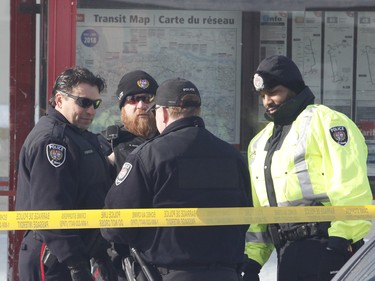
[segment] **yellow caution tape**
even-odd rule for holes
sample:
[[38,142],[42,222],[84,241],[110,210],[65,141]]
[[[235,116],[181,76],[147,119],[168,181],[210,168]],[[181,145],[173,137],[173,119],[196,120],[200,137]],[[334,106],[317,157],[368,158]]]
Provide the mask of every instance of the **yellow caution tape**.
[[107,228],[136,227],[197,226],[229,225],[252,224],[257,223],[262,224],[277,223],[300,222],[312,222],[346,220],[370,220],[375,219],[375,206],[371,205],[367,206],[345,206],[325,207],[321,206],[313,207],[280,207],[258,208],[177,208],[169,209],[124,209],[102,210],[62,210],[40,211],[16,211],[0,212],[0,230],[31,230],[62,229]]

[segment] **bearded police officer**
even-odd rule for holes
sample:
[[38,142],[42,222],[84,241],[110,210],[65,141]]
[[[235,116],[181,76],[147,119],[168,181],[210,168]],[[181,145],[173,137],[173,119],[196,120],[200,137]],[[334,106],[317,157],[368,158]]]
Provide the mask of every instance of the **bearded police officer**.
[[[261,62],[253,78],[253,84],[266,109],[265,118],[271,122],[251,140],[248,150],[248,156],[254,203],[254,207],[315,206],[337,206],[368,205],[372,204],[372,196],[368,180],[366,163],[367,149],[364,138],[357,126],[346,116],[323,105],[314,104],[314,95],[304,82],[298,68],[294,62],[285,56],[271,56]],[[363,238],[371,228],[371,221],[353,220],[351,221],[335,221],[322,223],[312,222],[305,223],[255,224],[251,225],[247,238],[246,250],[249,260],[245,273],[244,280],[257,280],[260,269],[268,259],[275,246],[278,254],[278,281],[315,280],[331,280],[334,275],[363,243]]]
[[[249,177],[246,164],[240,153],[229,144],[217,138],[206,129],[200,114],[201,99],[198,89],[192,82],[179,78],[165,81],[157,89],[155,102],[156,122],[160,135],[140,146],[129,155],[106,198],[105,208],[178,208],[201,207],[246,207],[251,205]],[[243,261],[245,234],[249,225],[236,225],[232,226],[184,227],[135,228],[102,229],[102,235],[111,242],[127,244],[139,251],[139,255],[146,263],[155,280],[203,281],[214,281],[221,280],[232,281],[239,280],[238,267]],[[143,280],[136,269],[137,280]]]
[[[90,125],[101,102],[100,93],[105,88],[105,81],[84,68],[74,67],[66,70],[58,76],[54,85],[47,116],[42,117],[27,137],[20,153],[16,202],[16,210],[53,210],[98,209],[103,207],[105,196],[111,184],[108,164],[105,157],[101,151],[97,136],[87,130]],[[94,258],[97,266],[101,269],[101,280],[111,281],[117,279],[107,254],[108,243],[101,237],[99,229],[79,230],[81,229],[63,230],[56,230],[26,231],[21,246],[19,257],[19,275],[21,281],[62,280],[85,281],[94,280],[90,271],[90,258]]]
[[[122,77],[117,87],[116,96],[118,98],[122,124],[121,126],[113,125],[108,127],[103,133],[110,145],[106,145],[110,150],[107,152],[112,168],[114,180],[120,171],[128,156],[134,149],[147,140],[157,135],[158,133],[156,125],[154,112],[150,110],[155,104],[155,95],[158,85],[156,81],[151,75],[144,71],[140,70],[136,70],[127,73]],[[130,255],[129,246],[121,244],[122,245],[114,244],[111,249],[111,254],[112,260],[118,272],[119,276],[118,280],[121,281],[125,280],[125,273],[122,268],[121,259]]]
[[113,125],[108,127],[104,135],[111,144],[112,148],[110,152],[109,158],[115,167],[116,173],[115,177],[121,169],[127,157],[137,146],[158,134],[156,125],[154,112],[148,110],[154,106],[155,95],[158,85],[156,81],[151,75],[144,71],[140,70],[136,70],[126,73],[120,80],[116,93],[119,103],[122,125],[120,126]]

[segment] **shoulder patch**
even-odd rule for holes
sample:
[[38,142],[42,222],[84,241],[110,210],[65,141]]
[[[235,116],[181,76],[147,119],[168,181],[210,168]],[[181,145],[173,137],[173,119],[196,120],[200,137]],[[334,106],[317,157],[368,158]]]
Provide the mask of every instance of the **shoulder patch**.
[[65,161],[66,157],[66,149],[63,145],[51,143],[46,146],[46,153],[48,161],[50,162],[52,166],[56,167],[56,168],[61,166]]
[[120,185],[126,178],[129,174],[132,168],[132,165],[130,163],[126,162],[125,162],[121,170],[117,176],[115,182],[116,186]]
[[334,141],[343,146],[347,144],[348,140],[348,134],[347,130],[345,126],[334,126],[336,127],[331,127],[329,130],[332,138],[333,138]]

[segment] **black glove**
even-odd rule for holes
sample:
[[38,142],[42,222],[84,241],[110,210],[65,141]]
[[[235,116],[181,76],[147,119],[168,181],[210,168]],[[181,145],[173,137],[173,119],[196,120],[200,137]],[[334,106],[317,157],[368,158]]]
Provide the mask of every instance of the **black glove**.
[[91,276],[90,265],[88,261],[88,260],[82,257],[76,258],[78,257],[74,257],[69,259],[65,262],[69,270],[71,275],[72,281],[95,281],[92,275]]
[[117,275],[120,277],[125,278],[125,273],[122,267],[122,260],[123,258],[112,248],[109,254],[110,258],[111,261],[114,267],[117,272]]
[[331,250],[341,254],[344,255],[350,255],[352,252],[351,244],[352,240],[348,240],[341,237],[330,236],[328,241],[327,250]]
[[360,240],[352,244],[351,245],[353,253],[353,254],[355,253],[365,244],[364,239],[360,239]]
[[110,248],[109,255],[112,263],[116,270],[119,277],[123,278],[127,277],[125,275],[125,271],[123,270],[122,263],[123,259],[130,256],[130,250],[128,245],[122,244],[112,243],[111,250]]
[[257,262],[251,259],[247,258],[247,259],[244,264],[242,270],[242,275],[243,281],[259,281],[259,274],[261,269],[261,265]]
[[94,259],[93,266],[93,274],[95,278],[95,281],[118,281],[117,272],[112,262],[109,257],[108,255],[107,257],[98,259]]

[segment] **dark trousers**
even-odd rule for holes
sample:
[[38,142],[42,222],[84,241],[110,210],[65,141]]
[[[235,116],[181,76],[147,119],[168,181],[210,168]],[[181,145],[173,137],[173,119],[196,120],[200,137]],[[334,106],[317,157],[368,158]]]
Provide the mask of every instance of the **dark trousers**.
[[328,281],[332,279],[337,272],[346,262],[351,257],[350,252],[346,255],[330,250],[326,250],[328,239],[315,237],[317,238],[309,238],[290,242],[289,240],[285,246],[278,250],[278,264],[277,281]]
[[41,265],[41,258],[42,242],[37,240],[33,237],[33,233],[30,231],[25,236],[22,241],[20,250],[19,255],[18,265],[19,275],[20,281],[39,281],[43,280],[48,281],[71,281],[70,272],[64,264],[58,263],[52,268],[49,268],[45,266]]

